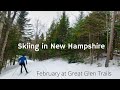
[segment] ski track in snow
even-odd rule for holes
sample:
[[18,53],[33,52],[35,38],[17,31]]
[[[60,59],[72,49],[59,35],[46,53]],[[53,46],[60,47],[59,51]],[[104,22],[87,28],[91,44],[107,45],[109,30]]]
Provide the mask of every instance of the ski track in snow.
[[[104,66],[105,60],[101,60],[97,62],[98,64],[98,62],[102,64],[102,67],[97,67],[97,65],[95,62],[93,65],[87,64],[76,63],[68,64],[67,61],[64,60],[60,58],[55,58],[57,59],[50,59],[42,61],[36,61],[28,60],[28,62],[27,66],[26,66],[29,73],[27,75],[24,68],[23,67],[23,72],[24,73],[20,74],[20,66],[17,64],[13,66],[9,66],[5,69],[3,70],[1,76],[0,74],[0,79],[120,79],[120,67],[118,66],[117,65],[117,60],[110,61],[110,67],[106,68]],[[73,74],[72,76],[68,75],[68,72],[66,76],[58,75],[60,76],[55,75],[51,76],[51,73],[54,72],[67,72],[69,71],[76,72],[80,72],[84,73],[86,71],[92,72],[96,72],[100,71],[105,72],[107,71],[111,72],[112,75],[110,76],[106,75],[108,76],[101,76],[97,74],[95,75],[90,75],[86,76],[82,74],[82,76],[75,75]],[[48,72],[49,74],[50,75],[41,76],[37,75],[37,71],[42,72]],[[114,63],[115,65],[112,64]]]

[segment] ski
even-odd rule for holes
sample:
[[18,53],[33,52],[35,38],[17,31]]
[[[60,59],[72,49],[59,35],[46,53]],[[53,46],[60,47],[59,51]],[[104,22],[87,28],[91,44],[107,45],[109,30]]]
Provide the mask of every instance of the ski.
[[32,71],[29,71],[29,72],[24,75],[26,75],[30,73]]

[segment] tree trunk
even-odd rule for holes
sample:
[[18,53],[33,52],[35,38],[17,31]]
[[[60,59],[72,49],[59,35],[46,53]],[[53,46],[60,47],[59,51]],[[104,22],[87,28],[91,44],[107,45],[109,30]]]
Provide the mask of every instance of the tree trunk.
[[108,37],[109,37],[108,25],[108,17],[106,12],[106,24],[107,36],[107,50],[108,48],[108,44],[109,42],[108,43],[109,39]]
[[13,59],[13,65],[15,65],[15,61],[17,60]]
[[12,58],[10,58],[10,66],[12,62]]
[[[92,49],[90,49],[90,63],[92,66],[93,62],[92,51]],[[91,44],[91,33],[89,33],[89,44]]]
[[109,59],[110,61],[113,57],[112,53],[113,55],[113,47],[114,33],[114,29],[115,15],[115,11],[112,12],[111,26],[110,38],[109,45],[107,52],[107,58],[105,63],[105,67],[108,67],[109,65]]
[[[0,23],[0,51],[1,53],[2,45],[2,32],[5,21],[5,19],[6,11],[1,11],[0,14],[1,14]],[[0,66],[1,68],[2,63],[0,59],[0,61],[1,65]]]
[[[12,18],[11,15],[11,11],[8,11],[8,18],[7,27],[7,31],[5,36],[5,40],[4,40],[2,49],[0,55],[0,61],[3,65],[3,60],[5,49],[6,47],[9,34],[9,33],[11,29],[12,24],[15,18],[17,10],[16,12],[15,10]],[[0,66],[0,73],[2,69],[2,66]]]
[[[3,60],[5,48],[6,46],[9,33],[9,29],[6,33],[5,40],[3,44],[2,50],[1,51],[0,62],[3,64]],[[3,65],[2,64],[0,70],[1,71]]]
[[[99,56],[101,52],[99,51],[101,50],[95,50],[97,62],[99,60]],[[97,42],[95,43],[99,42],[100,44],[100,32],[98,32],[97,35]]]
[[0,60],[0,73],[1,75],[2,66],[2,62]]
[[4,12],[1,12],[1,16],[0,20],[1,18],[0,23],[0,39],[1,41],[3,27],[5,22],[5,19],[6,11],[2,11]]
[[16,59],[16,54],[15,57],[13,60],[13,65],[15,65]]
[[6,45],[7,45],[8,36],[9,34],[9,29],[6,33],[5,39],[3,45],[1,52],[0,61],[3,61],[3,57]]

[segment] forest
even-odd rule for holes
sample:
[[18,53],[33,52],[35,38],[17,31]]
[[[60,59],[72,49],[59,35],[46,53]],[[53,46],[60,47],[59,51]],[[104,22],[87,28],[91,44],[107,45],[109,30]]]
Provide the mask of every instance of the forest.
[[[79,15],[76,20],[76,21],[73,26],[70,26],[69,17],[68,15],[67,17],[66,11],[63,11],[60,17],[56,19],[53,19],[49,28],[46,33],[47,34],[41,33],[41,32],[44,26],[44,25],[41,24],[39,20],[36,20],[36,22],[34,25],[30,23],[30,19],[26,16],[30,13],[27,11],[0,11],[0,73],[2,69],[2,68],[6,66],[9,62],[11,66],[16,64],[15,63],[20,55],[24,54],[33,60],[37,60],[40,61],[48,59],[53,58],[59,57],[64,58],[69,62],[67,63],[78,63],[76,62],[83,63],[88,63],[92,65],[95,62],[101,58],[105,57],[106,59],[105,63],[105,67],[109,67],[109,61],[114,59],[114,56],[120,57],[120,12],[118,11],[92,11],[86,16],[84,16],[84,11],[79,11]],[[18,44],[21,43],[29,43],[42,45],[42,43],[46,44],[50,46],[52,42],[53,43],[58,44],[63,44],[67,45],[68,43],[81,44],[90,44],[95,43],[104,44],[106,48],[102,49],[85,49],[87,50],[79,49],[66,49],[68,48],[62,49],[53,49],[47,48],[49,49],[43,49],[39,48],[39,51],[35,52],[37,51],[30,49],[18,49]]]

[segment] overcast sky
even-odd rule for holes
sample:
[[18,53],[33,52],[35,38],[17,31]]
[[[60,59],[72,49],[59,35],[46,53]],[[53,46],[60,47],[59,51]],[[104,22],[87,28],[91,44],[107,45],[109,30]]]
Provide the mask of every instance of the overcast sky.
[[[47,26],[45,30],[41,32],[46,32],[46,30],[50,27],[51,23],[53,20],[54,19],[55,19],[59,18],[62,13],[62,11],[29,11],[28,18],[32,19],[31,20],[30,23],[33,24],[34,24],[36,19],[38,19],[42,22],[41,23],[46,25]],[[78,11],[66,11],[66,13],[69,17],[70,25],[74,25],[72,24],[75,23],[76,19],[78,16],[80,12]],[[87,15],[87,13],[89,12],[85,11],[85,15]]]

